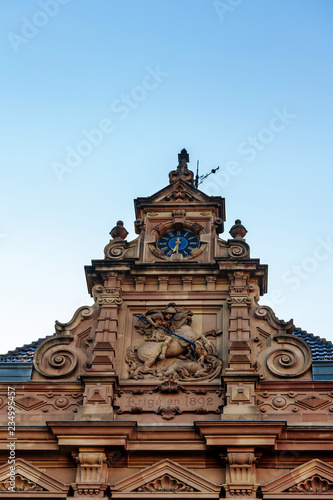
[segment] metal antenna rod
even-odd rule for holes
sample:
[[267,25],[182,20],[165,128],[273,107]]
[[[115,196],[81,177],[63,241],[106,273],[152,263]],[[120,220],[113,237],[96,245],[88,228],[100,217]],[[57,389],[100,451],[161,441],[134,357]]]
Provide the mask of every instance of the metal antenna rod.
[[217,170],[218,171],[220,167],[218,166],[217,168],[213,169],[208,173],[200,176],[199,178],[198,176],[198,185],[195,186],[198,187],[209,175],[214,174],[215,174]]
[[195,182],[194,184],[196,188],[198,188],[199,182],[199,160],[197,160],[197,169],[196,173]]

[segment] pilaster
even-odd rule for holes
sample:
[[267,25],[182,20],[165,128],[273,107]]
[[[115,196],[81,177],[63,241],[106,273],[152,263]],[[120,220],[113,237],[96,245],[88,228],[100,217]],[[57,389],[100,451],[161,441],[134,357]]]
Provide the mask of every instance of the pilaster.
[[118,310],[122,303],[120,281],[116,272],[108,272],[105,285],[96,301],[100,307],[100,314],[98,320],[93,348],[93,353],[90,370],[94,372],[108,372],[114,373],[115,369],[115,349],[117,337],[118,323]]
[[237,419],[242,418],[247,414],[254,418],[254,414],[259,415],[259,410],[256,404],[255,391],[255,387],[258,377],[256,374],[251,362],[251,340],[250,317],[249,313],[252,302],[252,299],[249,294],[250,290],[247,273],[236,270],[229,274],[230,283],[229,294],[227,301],[230,311],[229,318],[229,333],[228,364],[224,374],[224,381],[226,385],[226,405],[223,410],[223,415],[235,414]]

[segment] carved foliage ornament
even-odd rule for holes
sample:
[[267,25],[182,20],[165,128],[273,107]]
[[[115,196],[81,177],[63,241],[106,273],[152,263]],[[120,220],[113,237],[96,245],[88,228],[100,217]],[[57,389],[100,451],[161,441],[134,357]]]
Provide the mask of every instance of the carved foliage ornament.
[[333,490],[333,483],[323,478],[316,474],[309,478],[288,489],[288,491],[293,492],[300,492],[313,493],[318,492],[322,493]]
[[[26,478],[21,475],[16,473],[15,476],[15,484],[14,491],[47,491],[32,481]],[[10,478],[9,478],[4,481],[0,481],[0,491],[10,491],[9,488],[12,487]]]
[[191,194],[186,191],[185,190],[180,184],[179,186],[175,187],[177,188],[165,198],[165,201],[178,201],[176,202],[183,201],[192,201],[193,197]]
[[186,484],[173,477],[168,474],[164,474],[164,475],[151,481],[144,485],[139,487],[136,491],[141,492],[171,492],[175,493],[184,492],[195,492],[194,488],[193,488]]

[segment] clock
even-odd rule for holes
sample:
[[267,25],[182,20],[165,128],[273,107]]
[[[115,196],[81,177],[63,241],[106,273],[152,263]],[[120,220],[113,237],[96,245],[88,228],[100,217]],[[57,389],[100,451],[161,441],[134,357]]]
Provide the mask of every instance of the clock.
[[179,254],[184,257],[188,257],[192,255],[193,250],[199,248],[199,238],[195,234],[190,231],[186,230],[170,230],[165,233],[157,240],[156,245],[157,249],[161,250],[168,258],[175,254]]

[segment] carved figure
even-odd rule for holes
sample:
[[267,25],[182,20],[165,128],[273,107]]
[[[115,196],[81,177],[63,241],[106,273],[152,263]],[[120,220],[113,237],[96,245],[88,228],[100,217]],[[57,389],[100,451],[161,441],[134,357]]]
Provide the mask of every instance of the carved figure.
[[144,336],[144,342],[137,347],[132,346],[128,349],[125,360],[129,367],[129,377],[135,379],[150,378],[154,377],[171,379],[192,380],[202,379],[209,380],[218,376],[221,371],[222,363],[216,354],[213,344],[205,336],[214,335],[216,331],[209,331],[204,335],[195,333],[191,327],[193,312],[176,307],[176,303],[169,303],[164,310],[150,310],[145,313],[136,328],[139,333]]

